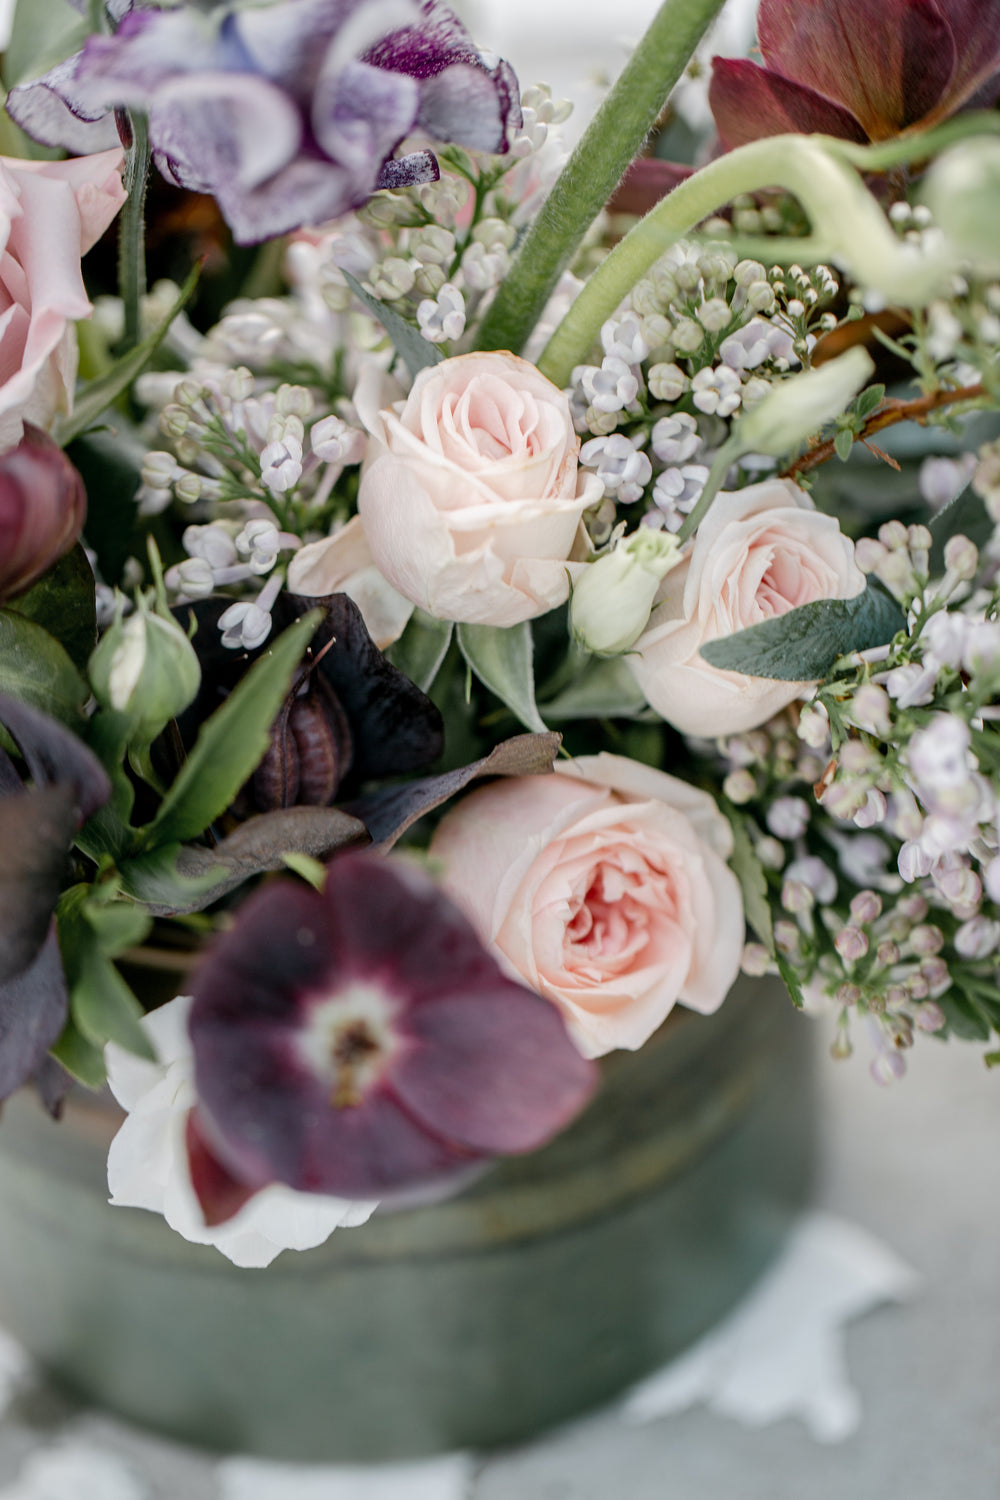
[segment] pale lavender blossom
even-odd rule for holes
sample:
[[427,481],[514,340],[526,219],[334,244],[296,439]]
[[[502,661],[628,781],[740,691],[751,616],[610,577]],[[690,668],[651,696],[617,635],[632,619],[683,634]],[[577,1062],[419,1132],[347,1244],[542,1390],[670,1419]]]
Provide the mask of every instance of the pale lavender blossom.
[[704,368],[694,376],[691,383],[693,404],[703,413],[724,417],[730,416],[739,408],[742,398],[742,388],[739,374],[724,363],[716,368]]
[[622,317],[608,320],[601,329],[602,344],[606,355],[616,358],[629,365],[638,365],[649,356],[650,347],[644,336],[640,318],[634,313],[626,313]]
[[810,807],[804,799],[792,796],[785,796],[777,799],[768,809],[766,815],[767,826],[771,833],[780,839],[791,840],[801,837],[808,826],[810,818]]
[[630,365],[620,358],[609,356],[604,359],[600,367],[586,366],[579,372],[584,391],[590,404],[599,412],[613,414],[622,410],[636,399],[638,392],[638,379]]
[[786,881],[798,883],[809,889],[819,904],[828,906],[836,897],[838,886],[836,876],[825,861],[815,856],[807,856],[789,863],[784,873]]
[[798,362],[795,355],[793,338],[788,331],[762,318],[753,318],[744,326],[725,339],[720,347],[719,353],[722,363],[738,373],[747,370],[755,369],[768,360],[782,360],[790,364]]
[[437,0],[285,0],[263,7],[219,6],[211,11],[136,9],[122,19],[114,36],[91,35],[81,52],[8,96],[8,110],[35,140],[76,151],[93,151],[114,143],[110,110],[129,106],[147,112],[154,157],[167,181],[215,196],[239,243],[251,243],[342,215],[378,189],[436,180],[439,168],[430,150],[393,157],[399,144],[415,133],[494,153],[508,150],[508,128],[521,124],[516,79],[508,64],[481,54],[453,13]]
[[932,701],[936,689],[937,669],[934,665],[913,662],[896,667],[885,675],[884,684],[887,691],[901,710],[922,706]]
[[709,469],[702,465],[685,465],[681,467],[669,467],[657,477],[652,493],[652,500],[663,519],[664,526],[673,533],[679,531],[686,515],[690,513],[701,496],[708,478]]
[[703,445],[703,439],[698,432],[696,419],[687,413],[677,413],[659,419],[653,427],[650,438],[650,445],[654,454],[665,466],[681,466],[695,455]]
[[595,438],[582,446],[579,459],[583,465],[595,470],[609,494],[615,494],[622,503],[632,503],[640,498],[652,475],[652,467],[647,456],[636,449],[630,439],[623,434],[618,433],[608,436]]

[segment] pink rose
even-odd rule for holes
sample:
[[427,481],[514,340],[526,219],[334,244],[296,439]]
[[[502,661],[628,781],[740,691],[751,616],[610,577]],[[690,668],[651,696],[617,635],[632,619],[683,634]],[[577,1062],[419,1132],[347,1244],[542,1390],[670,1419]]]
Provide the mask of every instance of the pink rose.
[[300,595],[323,597],[336,593],[345,593],[357,604],[369,632],[379,650],[385,650],[401,636],[415,607],[390,585],[374,564],[359,517],[354,516],[333,535],[305,545],[294,554],[288,567],[287,580],[290,591]]
[[570,588],[566,563],[575,545],[582,513],[601,498],[602,486],[595,476],[577,472],[578,445],[567,397],[526,361],[506,352],[460,355],[420,372],[406,401],[378,412],[359,391],[355,401],[372,438],[359,489],[359,511],[375,564],[399,592],[437,618],[509,627],[544,613],[566,600]]
[[24,421],[48,428],[57,412],[71,406],[77,363],[77,344],[73,321],[89,316],[92,309],[83,284],[79,260],[107,228],[126,199],[119,174],[124,152],[119,149],[59,162],[0,158],[0,297],[0,451],[20,442]]
[[514,974],[560,1007],[575,1042],[586,1057],[618,1048],[638,1049],[679,1001],[705,1014],[720,1006],[738,972],[745,933],[741,890],[725,861],[732,849],[730,826],[708,795],[669,775],[622,757],[605,753],[558,764],[554,775],[499,781],[464,798],[441,822],[430,847],[447,889]]
[[790,481],[774,479],[718,496],[698,529],[689,556],[664,579],[646,629],[626,659],[647,701],[664,719],[685,733],[707,737],[744,732],[762,724],[797,697],[808,684],[755,677],[713,667],[699,655],[702,643],[729,635],[806,603],[825,598],[852,598],[864,590],[866,580],[855,563],[852,542],[841,533],[837,521],[815,510],[809,497]]

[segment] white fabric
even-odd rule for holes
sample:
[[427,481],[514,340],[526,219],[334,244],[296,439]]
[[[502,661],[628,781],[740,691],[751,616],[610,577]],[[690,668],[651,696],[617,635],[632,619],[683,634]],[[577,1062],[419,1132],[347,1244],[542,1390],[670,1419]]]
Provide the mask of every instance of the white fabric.
[[802,1218],[779,1261],[735,1311],[684,1355],[637,1386],[626,1398],[621,1412],[627,1422],[639,1423],[680,1412],[700,1403],[749,1427],[760,1427],[790,1416],[801,1418],[817,1442],[839,1442],[854,1433],[861,1421],[861,1401],[849,1378],[844,1343],[845,1325],[885,1301],[906,1301],[920,1285],[918,1275],[889,1248],[864,1229],[831,1215],[817,1212]]
[[418,1462],[369,1466],[312,1466],[276,1464],[247,1459],[229,1459],[218,1467],[219,1500],[468,1500],[472,1478],[472,1459],[466,1454],[453,1454]]

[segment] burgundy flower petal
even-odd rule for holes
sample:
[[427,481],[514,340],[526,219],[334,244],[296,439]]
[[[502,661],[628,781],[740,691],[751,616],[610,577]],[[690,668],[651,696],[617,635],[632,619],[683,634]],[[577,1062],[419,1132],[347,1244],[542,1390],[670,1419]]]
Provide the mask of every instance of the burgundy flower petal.
[[46,146],[63,149],[74,154],[90,154],[118,146],[119,138],[113,115],[101,105],[85,104],[74,84],[76,64],[81,54],[76,54],[29,83],[18,85],[11,89],[6,100],[6,109],[18,126],[33,139]]
[[54,923],[46,923],[47,936],[31,965],[16,976],[0,984],[0,1100],[5,1099],[35,1074],[63,1029],[68,1012],[68,994]]
[[82,477],[56,443],[43,430],[26,423],[20,444],[0,455],[0,602],[23,592],[75,544],[86,517],[87,499]]
[[758,40],[767,67],[843,105],[859,121],[871,139],[878,140],[906,128],[932,111],[947,89],[956,64],[955,38],[936,0],[761,0],[758,21]]
[[608,212],[642,216],[679,184],[693,174],[693,167],[650,157],[639,157],[631,163],[608,203]]
[[256,1188],[276,1179],[294,1188],[351,1197],[374,1196],[456,1173],[487,1154],[533,1148],[561,1127],[585,1103],[594,1085],[594,1069],[578,1056],[554,1007],[506,978],[456,907],[419,871],[369,855],[346,855],[331,864],[323,895],[291,882],[274,882],[246,903],[235,926],[218,940],[194,976],[191,1021],[200,1123],[211,1150],[237,1178]]
[[510,982],[477,992],[429,999],[409,1014],[411,1033],[425,1045],[404,1055],[392,1081],[397,1096],[415,1116],[469,1148],[485,1152],[514,1154],[536,1149],[573,1119],[593,1089],[593,1066],[566,1043],[565,1026],[555,1007],[529,990]]
[[949,23],[955,42],[956,66],[941,107],[933,113],[946,114],[969,102],[987,108],[996,101],[1000,79],[1000,0],[938,0],[939,7]]
[[744,59],[717,58],[713,59],[709,100],[722,145],[728,150],[764,137],[792,132],[827,134],[864,144],[868,138],[860,123],[846,110],[807,87]]
[[191,1181],[207,1226],[214,1227],[233,1217],[252,1197],[254,1190],[232,1176],[212,1152],[200,1126],[196,1109],[187,1114],[185,1125],[185,1144]]
[[421,81],[420,125],[439,139],[453,140],[477,150],[506,152],[508,129],[521,125],[521,115],[517,79],[505,60],[488,60],[478,50],[454,13],[436,0],[425,0],[420,26],[396,30],[364,54],[364,60],[391,71],[406,74]]
[[335,74],[319,81],[314,94],[311,116],[313,131],[320,146],[331,159],[374,182],[382,162],[416,123],[420,89],[412,78],[383,71],[363,62],[350,62]]

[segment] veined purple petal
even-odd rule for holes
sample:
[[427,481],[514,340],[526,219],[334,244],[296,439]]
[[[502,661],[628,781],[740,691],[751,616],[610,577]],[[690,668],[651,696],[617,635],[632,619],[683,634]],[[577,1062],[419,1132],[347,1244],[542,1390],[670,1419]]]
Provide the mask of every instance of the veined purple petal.
[[195,73],[218,66],[219,22],[187,8],[175,11],[133,11],[126,16],[114,36],[90,36],[77,62],[75,79],[81,100],[90,106],[148,105],[156,88],[179,74]]
[[29,83],[16,85],[8,94],[6,105],[9,114],[25,133],[43,145],[60,148],[74,154],[85,155],[112,148],[120,143],[113,116],[103,106],[84,104],[74,83],[77,62],[82,54],[76,54]]
[[425,0],[420,26],[404,28],[385,38],[365,54],[365,60],[390,71],[405,73],[422,81],[420,125],[437,138],[453,140],[476,149],[498,152],[507,150],[507,129],[520,125],[521,115],[516,77],[507,62],[481,53],[453,13],[437,0]]
[[239,12],[235,19],[244,45],[260,72],[283,86],[305,104],[310,99],[315,82],[322,72],[337,70],[391,30],[420,18],[416,0],[288,0],[281,6],[252,7]]
[[728,150],[764,137],[789,132],[827,134],[864,144],[868,138],[863,128],[850,112],[807,87],[748,60],[714,57],[708,98],[722,145]]
[[239,193],[253,189],[272,177],[294,159],[301,143],[302,123],[297,108],[285,93],[266,80],[249,74],[205,71],[171,79],[155,91],[149,129],[157,151],[169,159],[175,176],[187,186],[203,183],[203,190],[220,193],[223,184]]
[[761,0],[758,18],[758,40],[767,67],[845,107],[855,116],[871,139],[882,139],[929,115],[945,93],[956,66],[955,38],[936,0]]
[[336,73],[319,79],[314,93],[311,116],[313,131],[319,145],[332,160],[374,181],[382,163],[415,125],[420,99],[418,84],[408,76],[389,73],[362,62],[352,61]]
[[432,152],[425,150],[405,154],[398,158],[389,158],[381,165],[375,186],[379,189],[392,190],[407,187],[426,182],[434,182],[440,180],[440,167]]

